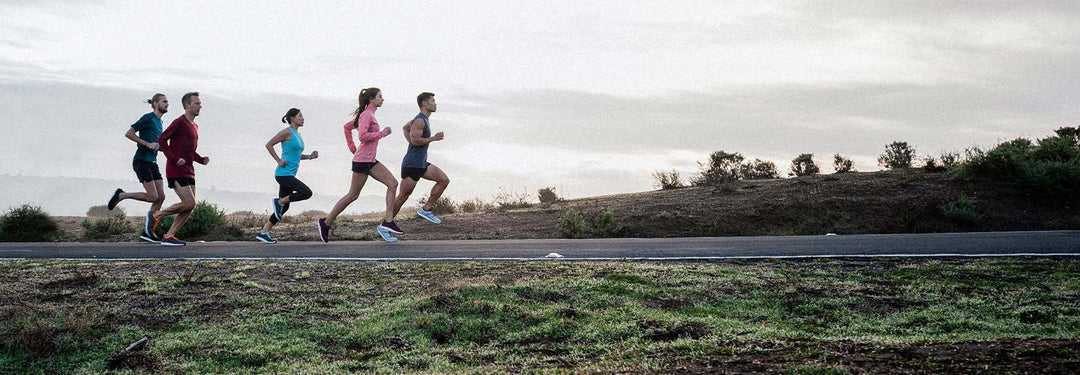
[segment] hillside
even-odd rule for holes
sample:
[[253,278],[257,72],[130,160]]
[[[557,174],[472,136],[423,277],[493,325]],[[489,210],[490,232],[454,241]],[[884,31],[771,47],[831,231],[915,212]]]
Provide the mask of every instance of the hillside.
[[[559,238],[557,223],[568,207],[585,210],[606,208],[612,210],[616,222],[623,227],[617,236],[628,237],[757,236],[770,235],[799,235],[984,231],[1049,230],[1080,229],[1080,196],[1065,194],[1052,196],[1005,184],[973,183],[950,180],[942,173],[909,170],[825,175],[773,180],[742,181],[714,187],[697,187],[577,199],[524,209],[495,212],[441,215],[444,221],[439,227],[406,214],[399,218],[399,224],[407,233],[402,239],[434,240],[451,239],[508,239]],[[275,235],[281,240],[316,240],[314,218],[291,218],[290,223],[275,229]],[[961,195],[974,198],[976,211],[982,218],[973,223],[964,223],[945,216],[941,207]],[[340,220],[334,236],[340,239],[375,239],[374,220],[353,219]]]

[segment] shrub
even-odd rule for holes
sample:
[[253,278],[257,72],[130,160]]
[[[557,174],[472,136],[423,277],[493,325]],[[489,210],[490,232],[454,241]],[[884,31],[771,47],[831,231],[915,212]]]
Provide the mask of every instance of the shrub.
[[707,185],[711,185],[739,180],[742,179],[741,168],[744,157],[738,153],[730,154],[723,151],[716,151],[711,154],[708,163],[698,163],[702,169],[701,174],[691,179],[691,184],[695,186]]
[[[198,201],[192,213],[190,219],[177,231],[177,237],[183,239],[197,239],[204,238],[213,233],[220,230],[226,225],[226,214],[215,204],[204,201]],[[155,232],[160,236],[165,234],[174,221],[176,215],[171,215],[161,219]]]
[[975,206],[976,200],[972,197],[962,194],[960,194],[953,200],[941,206],[941,213],[949,220],[954,223],[966,226],[971,226],[976,224],[981,221],[982,215],[977,211]]
[[1074,128],[1062,128],[1057,130],[1058,135],[1034,142],[1021,138],[1001,143],[989,151],[973,148],[966,151],[967,159],[952,170],[952,177],[967,180],[979,180],[1014,183],[1035,188],[1044,191],[1056,192],[1080,190],[1080,147],[1074,134]]
[[107,205],[100,205],[96,206],[93,206],[89,208],[86,214],[87,217],[109,217],[114,215],[119,214],[119,216],[126,216],[125,210],[121,207],[116,207],[111,211],[107,209]]
[[943,165],[938,163],[937,159],[932,156],[927,155],[927,156],[923,158],[923,170],[930,172],[938,172],[943,171],[947,168]]
[[0,242],[39,242],[50,241],[57,238],[60,234],[60,229],[52,218],[39,207],[26,204],[10,210],[0,218]]
[[469,213],[476,212],[487,212],[495,210],[495,205],[486,202],[482,199],[478,197],[470,200],[466,200],[460,203],[457,207],[463,212]]
[[844,173],[855,172],[852,160],[839,154],[835,154],[834,157],[833,166],[836,173]]
[[819,168],[813,160],[813,154],[803,154],[792,160],[791,171],[788,176],[802,176],[815,175],[819,173]]
[[563,200],[557,194],[554,187],[547,187],[538,190],[538,196],[540,203],[545,204],[549,204],[557,202]]
[[110,239],[116,236],[135,233],[135,226],[126,219],[123,213],[119,213],[100,219],[92,220],[88,218],[83,220],[81,225],[84,229],[83,238],[87,240],[95,240]]
[[915,157],[915,149],[911,147],[905,142],[894,142],[886,146],[885,153],[879,156],[878,160],[878,164],[889,169],[902,169],[911,168],[913,162]]
[[652,174],[656,182],[655,186],[663,190],[680,188],[685,186],[678,171],[673,169],[669,172],[657,171]]
[[567,208],[563,215],[558,219],[557,226],[560,236],[564,238],[572,238],[576,239],[589,238],[607,238],[616,237],[620,235],[624,232],[624,228],[616,222],[612,211],[608,209],[577,211],[573,208]]
[[500,210],[527,208],[533,206],[528,201],[529,194],[524,192],[520,193],[512,193],[500,188],[500,192],[495,195],[494,200],[495,203]]
[[[451,199],[445,196],[440,196],[431,206],[433,212],[441,214],[451,214],[456,212],[457,206]],[[427,204],[428,197],[424,196],[419,199],[418,203],[421,209],[422,207]]]
[[753,160],[755,161],[744,164],[740,167],[740,171],[742,178],[749,180],[774,179],[781,177],[776,166],[772,161],[765,161],[758,159]]

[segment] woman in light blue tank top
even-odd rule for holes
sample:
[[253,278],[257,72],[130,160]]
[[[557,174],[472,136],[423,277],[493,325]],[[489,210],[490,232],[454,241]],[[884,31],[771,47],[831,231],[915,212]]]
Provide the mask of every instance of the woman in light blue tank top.
[[[306,159],[310,160],[318,157],[318,152],[313,150],[311,154],[306,155],[302,153],[306,146],[298,129],[304,125],[304,119],[299,109],[291,108],[281,120],[290,126],[276,133],[267,143],[266,147],[271,156],[278,162],[275,171],[275,179],[279,185],[279,191],[278,198],[273,198],[273,212],[262,229],[257,235],[256,239],[265,243],[274,243],[278,241],[272,237],[269,232],[274,225],[279,222],[291,203],[309,199],[312,195],[312,191],[302,182],[295,177],[298,171],[300,161]],[[282,153],[280,158],[274,148],[276,144],[281,144]]]

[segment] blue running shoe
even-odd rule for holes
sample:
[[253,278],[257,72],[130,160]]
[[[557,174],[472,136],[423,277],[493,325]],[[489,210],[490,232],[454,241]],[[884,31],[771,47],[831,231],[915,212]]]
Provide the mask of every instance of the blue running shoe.
[[262,242],[270,244],[274,244],[278,242],[278,241],[271,236],[269,232],[263,233],[262,234],[261,232],[256,235],[256,239]]
[[417,211],[417,215],[435,224],[441,224],[441,220],[434,215],[432,211],[427,211],[421,208]]
[[274,198],[272,202],[273,202],[274,215],[279,222],[282,218],[283,213],[284,209],[283,205],[280,204],[280,198]]
[[390,229],[386,229],[381,226],[376,226],[376,229],[379,234],[385,241],[390,242],[395,242],[399,240],[391,234]]

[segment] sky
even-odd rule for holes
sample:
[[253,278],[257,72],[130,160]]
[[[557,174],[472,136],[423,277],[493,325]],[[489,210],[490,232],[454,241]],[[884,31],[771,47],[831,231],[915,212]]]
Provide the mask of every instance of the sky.
[[[428,158],[452,178],[446,196],[457,200],[492,197],[500,192],[535,195],[538,189],[551,186],[568,198],[655,190],[652,172],[673,169],[691,177],[711,152],[721,150],[775,162],[783,172],[797,155],[809,152],[828,174],[833,153],[853,158],[857,171],[879,170],[875,160],[889,142],[906,141],[921,155],[932,155],[1024,137],[1046,137],[1056,128],[1080,123],[1080,1],[857,1],[739,2],[717,1],[457,1],[453,2],[293,1],[228,2],[212,1],[0,1],[0,148],[6,155],[0,166],[0,185],[31,176],[64,187],[66,179],[93,179],[131,191],[140,189],[129,164],[135,147],[122,133],[150,107],[143,101],[159,91],[172,101],[166,123],[183,113],[179,98],[187,91],[202,92],[199,153],[212,157],[210,166],[197,166],[197,186],[270,198],[276,193],[274,162],[262,145],[283,126],[278,119],[292,106],[304,111],[306,151],[319,150],[321,158],[302,163],[298,177],[321,196],[340,196],[348,190],[350,156],[341,132],[362,87],[381,87],[386,102],[375,117],[395,132],[380,142],[378,158],[397,174],[406,146],[400,127],[417,113],[416,94],[434,91],[440,110],[431,117],[432,131],[444,131],[447,139],[432,144]],[[112,188],[70,183],[70,189],[0,195],[0,209],[31,202],[68,216],[85,213],[88,196],[107,200]],[[385,189],[372,179],[349,212],[370,212],[380,208]],[[236,202],[218,202],[230,210],[268,210]],[[431,182],[421,182],[414,199],[430,188]]]

